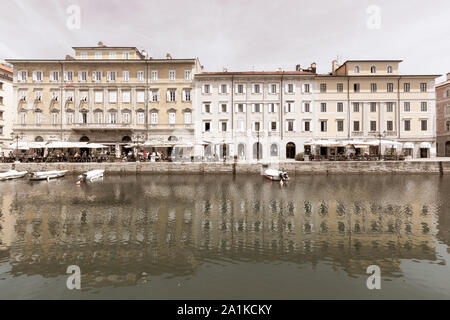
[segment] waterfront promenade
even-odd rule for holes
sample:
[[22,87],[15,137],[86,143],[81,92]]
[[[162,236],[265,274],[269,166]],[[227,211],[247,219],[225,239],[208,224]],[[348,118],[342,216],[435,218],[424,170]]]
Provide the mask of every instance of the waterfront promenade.
[[331,161],[291,161],[250,163],[250,162],[156,162],[118,162],[88,163],[70,163],[66,162],[50,163],[0,163],[0,171],[6,171],[12,169],[23,171],[67,170],[75,174],[94,169],[103,169],[108,173],[137,174],[212,174],[216,173],[227,174],[262,174],[265,169],[271,168],[276,169],[281,168],[291,175],[320,174],[433,174],[450,175],[450,158],[433,158],[431,159],[418,159],[403,161],[345,161],[341,162]]

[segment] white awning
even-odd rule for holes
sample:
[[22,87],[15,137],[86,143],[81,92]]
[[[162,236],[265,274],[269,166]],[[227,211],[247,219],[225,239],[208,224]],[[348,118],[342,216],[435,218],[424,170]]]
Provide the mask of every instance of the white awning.
[[403,144],[403,149],[414,149],[414,144],[410,142],[407,142]]
[[98,149],[103,148],[107,148],[108,146],[102,144],[96,143],[89,143],[83,148]]
[[52,141],[45,145],[46,148],[62,149],[71,148],[88,148],[86,142],[78,142],[60,141]]
[[24,150],[35,149],[46,148],[46,143],[44,142],[30,142],[20,141],[17,143],[18,142],[13,142],[8,145],[8,148],[11,149],[15,149]]
[[423,142],[420,144],[420,148],[427,149],[431,149],[431,144],[427,142]]

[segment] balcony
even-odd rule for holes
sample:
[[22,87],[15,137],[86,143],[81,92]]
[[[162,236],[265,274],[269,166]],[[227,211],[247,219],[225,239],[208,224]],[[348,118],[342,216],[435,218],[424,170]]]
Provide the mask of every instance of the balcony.
[[133,128],[131,123],[78,123],[74,124],[69,124],[65,126],[71,126],[71,129],[75,131],[84,130],[93,131],[100,130],[105,131],[109,130],[118,131],[131,131]]

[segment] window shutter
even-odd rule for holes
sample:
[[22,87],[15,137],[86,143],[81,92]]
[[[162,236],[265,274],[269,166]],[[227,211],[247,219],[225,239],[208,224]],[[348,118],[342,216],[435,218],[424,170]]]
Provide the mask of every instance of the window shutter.
[[82,79],[82,75],[81,77],[82,72],[80,70],[78,73],[78,81],[81,81]]
[[243,93],[246,94],[246,84],[243,84]]
[[66,70],[64,73],[64,77],[63,75],[64,79],[64,81],[67,81],[68,79],[68,74]]
[[274,113],[277,113],[278,105],[280,105],[276,103],[275,105],[274,103]]
[[255,92],[255,84],[252,84],[251,91],[252,94],[256,93]]
[[182,93],[182,101],[185,102],[186,100],[186,92],[183,88]]
[[255,105],[253,102],[252,107],[252,111],[254,114],[255,110]]
[[54,75],[52,71],[50,73],[50,81],[54,81]]
[[205,113],[205,104],[202,104],[202,113]]
[[296,122],[298,122],[294,120],[293,126],[293,130],[296,131]]
[[238,111],[238,104],[235,104],[235,113],[239,112]]
[[201,91],[203,95],[205,92],[205,85],[203,84],[201,88]]
[[305,103],[302,103],[302,108],[301,112],[304,113],[305,111]]
[[279,123],[277,120],[276,125],[276,131],[279,131]]
[[228,84],[226,85],[227,91],[228,94],[230,91],[230,85]]
[[246,110],[246,105],[244,102],[243,107],[243,111],[245,114]]
[[170,92],[168,89],[166,92],[166,99],[168,103],[170,100]]
[[174,100],[176,103],[177,99],[177,90],[175,90],[174,93]]
[[285,124],[285,131],[288,132],[288,121],[286,121]]
[[296,85],[294,84],[292,84],[293,88],[293,93],[296,93]]
[[36,71],[33,71],[33,81],[36,81],[37,77],[36,76]]
[[288,84],[285,84],[285,93],[288,93]]
[[235,84],[235,90],[234,88],[236,94],[237,92],[238,94],[238,86],[239,85]]
[[287,107],[288,109],[287,104],[287,103],[285,103],[285,113],[287,113]]
[[255,122],[252,122],[252,130],[254,133],[255,129]]
[[96,81],[96,73],[94,72],[92,72],[92,81]]
[[107,81],[110,81],[111,79],[111,72],[109,71],[107,71]]

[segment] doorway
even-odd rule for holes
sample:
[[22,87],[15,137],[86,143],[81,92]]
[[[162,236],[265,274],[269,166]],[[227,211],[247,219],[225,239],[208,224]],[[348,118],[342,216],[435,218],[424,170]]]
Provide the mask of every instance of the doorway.
[[294,143],[292,142],[288,142],[286,146],[286,159],[295,159],[296,147]]

